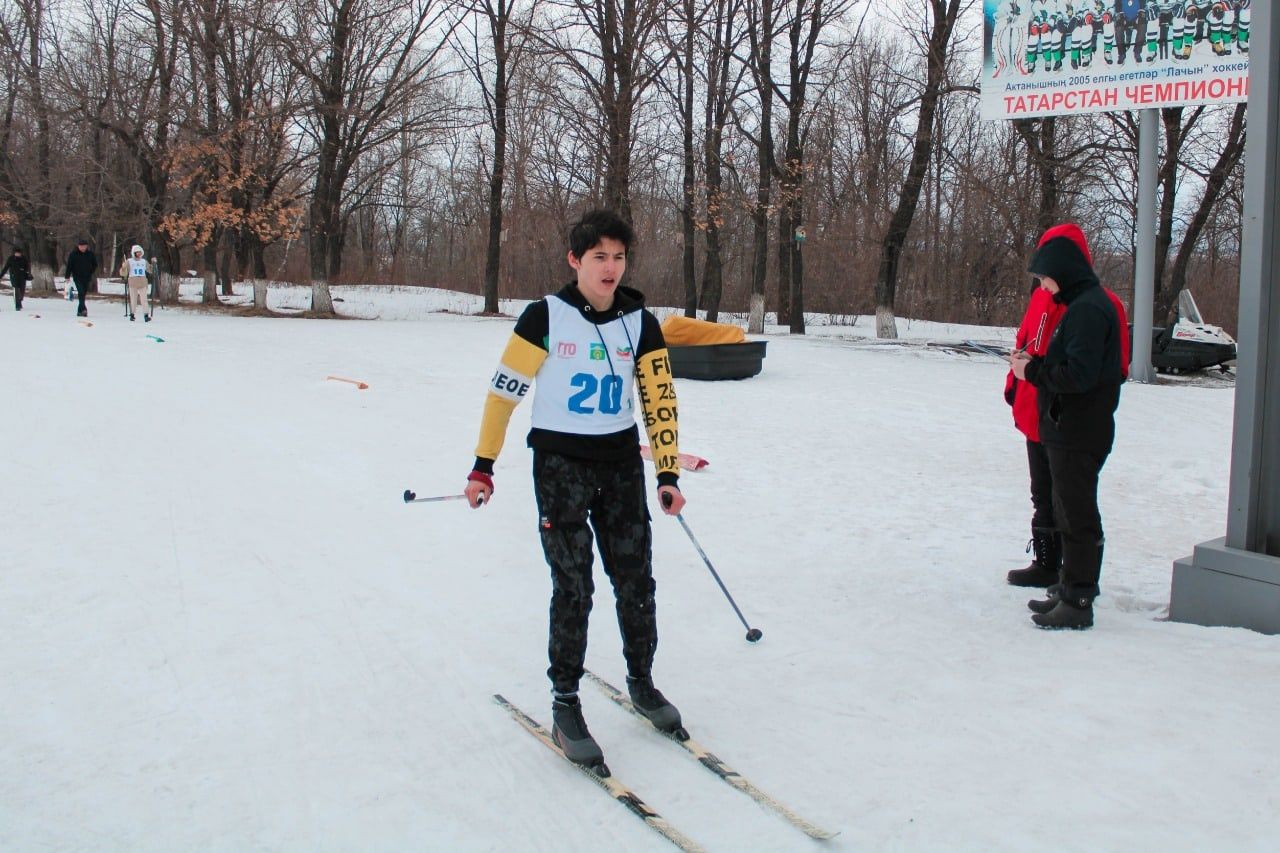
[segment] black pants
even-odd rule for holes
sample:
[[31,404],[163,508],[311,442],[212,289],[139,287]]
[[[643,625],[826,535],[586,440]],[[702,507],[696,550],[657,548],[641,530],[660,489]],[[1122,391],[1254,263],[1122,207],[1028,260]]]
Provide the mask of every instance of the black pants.
[[593,530],[604,570],[612,585],[628,674],[636,678],[649,676],[657,644],[655,586],[652,574],[650,520],[647,507],[643,464],[639,454],[625,462],[605,462],[577,459],[545,451],[535,451],[533,462],[534,487],[539,515],[539,529],[544,553],[551,570],[552,588],[548,653],[550,662],[548,675],[556,692],[573,693],[583,673],[593,591]]
[[1135,31],[1134,25],[1121,16],[1115,22],[1115,37],[1119,60],[1122,65],[1129,47],[1133,42]]
[[78,312],[87,310],[85,301],[90,284],[89,280],[80,281],[77,277],[74,281],[78,299]]
[[25,296],[26,282],[20,283],[13,283],[14,289],[15,309],[20,310],[22,306],[22,302]]
[[1032,527],[1056,528],[1052,493],[1053,481],[1048,454],[1043,444],[1028,439],[1026,443],[1029,464],[1031,499],[1033,508]]
[[1052,495],[1055,519],[1063,541],[1062,582],[1076,588],[1092,588],[1095,595],[1100,575],[1103,539],[1103,530],[1097,499],[1099,476],[1108,454],[1048,445],[1046,449],[1052,478]]

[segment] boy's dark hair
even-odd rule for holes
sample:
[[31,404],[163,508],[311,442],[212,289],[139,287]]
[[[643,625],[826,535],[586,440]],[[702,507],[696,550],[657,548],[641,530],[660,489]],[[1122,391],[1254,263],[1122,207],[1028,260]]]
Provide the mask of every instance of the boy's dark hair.
[[580,259],[591,249],[599,244],[603,238],[611,238],[621,241],[628,252],[636,239],[631,225],[611,210],[595,209],[587,212],[571,228],[569,234],[569,248],[574,257]]

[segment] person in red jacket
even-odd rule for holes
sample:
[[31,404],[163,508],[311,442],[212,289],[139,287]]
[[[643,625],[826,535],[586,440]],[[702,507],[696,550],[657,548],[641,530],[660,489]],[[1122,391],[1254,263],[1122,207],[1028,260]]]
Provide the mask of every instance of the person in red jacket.
[[[1016,378],[1011,369],[1006,376],[1004,398],[1011,407],[1015,426],[1026,438],[1033,513],[1031,525],[1033,560],[1027,567],[1007,572],[1007,583],[1017,586],[1046,588],[1058,584],[1062,555],[1062,540],[1055,520],[1052,496],[1052,479],[1047,452],[1040,440],[1040,415],[1037,389],[1033,384]],[[1047,353],[1049,342],[1066,307],[1038,285],[1032,289],[1027,309],[1015,339],[1015,351],[1022,351],[1035,358],[1043,358]],[[1121,339],[1122,373],[1127,378],[1130,355],[1130,343],[1125,309],[1119,297],[1108,288],[1103,288],[1119,319]],[[1056,236],[1070,236],[1076,243],[1091,266],[1092,256],[1083,233],[1074,224],[1047,231],[1039,246]]]

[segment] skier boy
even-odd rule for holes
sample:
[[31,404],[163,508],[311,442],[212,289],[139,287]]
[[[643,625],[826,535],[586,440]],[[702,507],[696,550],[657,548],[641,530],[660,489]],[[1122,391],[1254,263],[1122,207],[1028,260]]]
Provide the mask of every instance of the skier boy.
[[680,727],[680,714],[653,685],[651,670],[657,643],[655,592],[651,560],[651,533],[633,392],[637,390],[657,474],[657,493],[667,515],[677,515],[686,503],[678,487],[677,406],[666,346],[658,321],[645,307],[642,293],[620,284],[634,236],[630,225],[612,212],[597,209],[584,215],[570,230],[567,260],[578,276],[558,292],[531,303],[520,316],[488,388],[474,465],[464,491],[473,509],[488,501],[494,490],[493,473],[514,408],[534,386],[532,429],[526,442],[533,450],[533,474],[541,543],[552,577],[548,674],[553,688],[553,738],[570,760],[592,767],[602,765],[602,751],[587,729],[577,691],[584,667],[593,585],[592,530],[614,592],[632,703],[659,729],[672,732]]

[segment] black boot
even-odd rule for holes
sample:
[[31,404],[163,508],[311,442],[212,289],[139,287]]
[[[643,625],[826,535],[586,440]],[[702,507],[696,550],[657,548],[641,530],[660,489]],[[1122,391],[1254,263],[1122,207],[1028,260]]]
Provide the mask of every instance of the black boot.
[[680,713],[663,695],[654,685],[650,677],[634,678],[628,676],[627,681],[628,690],[632,704],[642,714],[659,730],[676,735],[682,733]]
[[1010,571],[1007,576],[1007,582],[1011,585],[1026,587],[1047,587],[1058,582],[1062,556],[1060,535],[1054,528],[1032,527],[1033,536],[1028,546],[1028,551],[1034,549],[1035,556],[1033,562],[1025,568]]
[[[591,735],[584,720],[580,701],[577,695],[556,694],[552,707],[553,724],[551,737],[571,761],[594,768],[603,768],[603,754],[598,744]],[[609,775],[606,770],[601,775]]]
[[1060,584],[1056,583],[1046,588],[1046,599],[1042,600],[1034,599],[1028,601],[1027,606],[1033,613],[1042,614],[1050,612],[1057,604],[1061,596],[1061,588]]
[[1056,601],[1053,607],[1046,613],[1034,613],[1031,617],[1037,626],[1046,629],[1087,629],[1093,626],[1093,610],[1092,605],[1096,592],[1096,588],[1068,587],[1064,585],[1059,590],[1060,597]]

